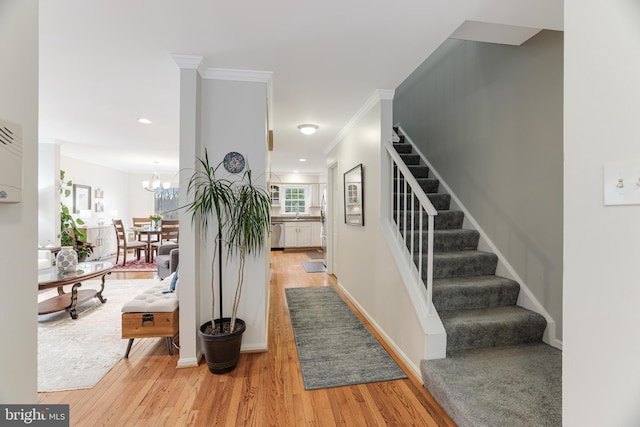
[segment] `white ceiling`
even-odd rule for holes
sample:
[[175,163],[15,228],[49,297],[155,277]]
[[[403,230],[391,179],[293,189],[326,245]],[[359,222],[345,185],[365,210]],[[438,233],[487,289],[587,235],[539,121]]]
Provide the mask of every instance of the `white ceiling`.
[[[128,172],[175,172],[178,168],[179,70],[171,54],[203,55],[207,67],[273,72],[272,110],[271,114],[274,137],[272,168],[275,172],[319,173],[325,170],[324,149],[329,146],[376,89],[394,89],[436,48],[466,20],[530,28],[562,29],[562,2],[557,0],[408,0],[400,2],[359,0],[314,2],[306,0],[236,1],[202,0],[46,0],[40,2],[40,139],[61,141],[63,155],[83,159]],[[302,135],[296,128],[300,123],[314,123],[320,127],[313,136]],[[141,117],[152,119],[153,125],[143,125],[136,121]],[[304,164],[298,158],[308,158]]]

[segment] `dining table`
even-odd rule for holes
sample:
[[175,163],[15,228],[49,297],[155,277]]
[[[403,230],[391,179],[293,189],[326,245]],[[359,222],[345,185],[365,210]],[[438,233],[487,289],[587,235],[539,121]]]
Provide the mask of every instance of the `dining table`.
[[[159,240],[161,235],[161,227],[147,226],[145,227],[137,227],[132,229],[136,238],[134,239],[145,242],[147,246],[145,252],[145,259],[148,264],[154,260],[152,260],[151,249],[152,243]],[[157,235],[157,240],[152,238]]]

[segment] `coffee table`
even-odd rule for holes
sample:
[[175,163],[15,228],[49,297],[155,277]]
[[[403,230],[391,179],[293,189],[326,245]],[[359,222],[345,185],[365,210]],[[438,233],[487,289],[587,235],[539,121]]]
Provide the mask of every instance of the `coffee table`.
[[[59,272],[56,267],[39,270],[38,275],[38,287],[39,291],[53,288],[57,288],[58,296],[53,297],[43,301],[38,304],[38,315],[47,314],[64,310],[68,311],[72,319],[77,319],[78,315],[76,309],[77,305],[96,297],[104,304],[107,300],[102,295],[104,288],[106,275],[110,274],[113,267],[113,262],[84,262],[77,265],[76,271],[72,272]],[[89,280],[100,276],[102,281],[100,290],[90,289],[78,290],[83,281]],[[65,292],[63,287],[67,285],[72,285],[71,292]]]

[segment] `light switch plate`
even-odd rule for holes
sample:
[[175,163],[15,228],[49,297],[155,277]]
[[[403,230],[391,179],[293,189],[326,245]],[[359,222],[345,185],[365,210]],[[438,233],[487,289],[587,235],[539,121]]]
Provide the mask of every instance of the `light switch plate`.
[[604,164],[604,206],[619,205],[629,205],[640,204],[640,160],[627,160],[629,161],[608,162]]

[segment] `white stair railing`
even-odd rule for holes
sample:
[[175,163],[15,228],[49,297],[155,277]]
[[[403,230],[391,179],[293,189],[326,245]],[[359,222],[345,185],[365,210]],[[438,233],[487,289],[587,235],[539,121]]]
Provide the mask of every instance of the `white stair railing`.
[[[405,255],[408,259],[410,265],[415,267],[414,273],[416,284],[422,289],[426,289],[427,307],[428,314],[432,314],[433,260],[434,221],[437,211],[404,162],[391,143],[385,143],[385,148],[389,156],[390,198],[391,202],[389,216],[395,232],[395,236],[401,247],[405,248]],[[427,220],[427,257],[425,278],[423,278],[423,260],[424,250],[423,246],[424,218],[426,214]],[[418,236],[416,245],[416,235]]]

